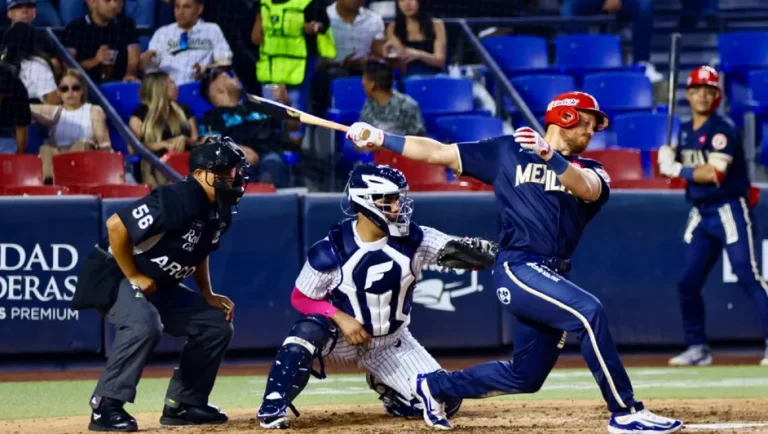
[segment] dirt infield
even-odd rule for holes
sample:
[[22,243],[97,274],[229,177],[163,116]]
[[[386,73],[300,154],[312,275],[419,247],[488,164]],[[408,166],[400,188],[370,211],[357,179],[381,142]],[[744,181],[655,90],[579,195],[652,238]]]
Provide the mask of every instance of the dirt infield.
[[[554,401],[532,402],[487,400],[467,402],[454,420],[456,431],[464,433],[589,434],[606,432],[607,414],[602,403],[595,401]],[[689,427],[682,432],[752,433],[768,433],[765,410],[768,405],[768,399],[744,400],[657,400],[645,402],[647,406],[665,415],[682,419]],[[384,415],[380,405],[339,405],[335,406],[315,406],[302,408],[302,416],[294,421],[291,431],[318,434],[344,433],[367,434],[383,434],[431,432],[421,420],[394,419]],[[155,434],[176,433],[200,434],[207,433],[251,433],[259,430],[254,418],[254,410],[237,410],[230,412],[231,421],[224,425],[203,428],[197,427],[165,428],[158,423],[159,413],[149,413],[136,415],[142,431]],[[0,432],[7,434],[64,434],[87,433],[88,417],[82,417],[10,421],[0,421]],[[765,426],[725,428],[726,424],[758,424],[762,421]]]

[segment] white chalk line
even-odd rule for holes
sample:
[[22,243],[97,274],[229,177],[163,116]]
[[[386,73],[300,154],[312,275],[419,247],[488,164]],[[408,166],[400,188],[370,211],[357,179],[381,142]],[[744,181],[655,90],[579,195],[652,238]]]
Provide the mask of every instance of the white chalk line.
[[685,424],[684,429],[686,431],[712,431],[726,429],[745,429],[761,427],[768,427],[768,423],[745,423],[728,422],[724,423],[700,424]]

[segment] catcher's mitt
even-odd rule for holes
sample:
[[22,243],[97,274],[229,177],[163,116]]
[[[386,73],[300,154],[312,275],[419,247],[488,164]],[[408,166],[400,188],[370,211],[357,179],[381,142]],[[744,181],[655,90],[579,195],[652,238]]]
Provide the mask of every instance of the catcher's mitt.
[[464,238],[449,241],[437,254],[436,264],[441,267],[451,269],[458,269],[481,270],[493,266],[498,247],[495,243],[479,238]]

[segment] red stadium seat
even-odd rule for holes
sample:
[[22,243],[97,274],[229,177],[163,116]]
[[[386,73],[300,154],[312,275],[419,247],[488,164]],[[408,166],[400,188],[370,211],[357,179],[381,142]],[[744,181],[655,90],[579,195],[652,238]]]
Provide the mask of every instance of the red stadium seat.
[[467,176],[460,176],[457,181],[465,182],[469,183],[472,187],[473,190],[478,191],[494,191],[493,186],[484,183],[474,178]]
[[246,189],[245,194],[255,194],[274,193],[277,191],[275,186],[271,184],[265,183],[260,183],[248,183]]
[[182,176],[186,176],[189,172],[189,160],[190,152],[183,152],[181,153],[169,153],[166,162],[167,166],[168,165],[172,168]]
[[53,157],[53,180],[55,185],[88,185],[121,184],[125,183],[125,173],[123,156],[118,153],[99,151],[87,151],[60,154]]
[[382,164],[394,167],[402,171],[410,185],[416,184],[435,183],[447,183],[446,171],[443,167],[410,160],[394,152],[386,150],[380,150],[374,154],[374,162],[377,164]]
[[630,180],[612,180],[611,185],[612,189],[685,189],[685,181],[681,179],[653,178],[652,179]]
[[0,185],[8,186],[12,186],[43,185],[42,162],[37,156],[33,155],[0,154]]
[[3,187],[0,191],[3,195],[10,196],[49,196],[64,195],[69,193],[68,188],[64,186],[36,185],[28,186],[23,186]]
[[580,155],[585,158],[590,158],[596,160],[602,164],[610,177],[612,182],[623,180],[642,180],[644,177],[640,151],[627,149],[612,149],[608,150],[587,151]]
[[472,192],[477,191],[470,183],[458,181],[451,181],[453,182],[430,183],[415,183],[413,184],[409,183],[409,187],[410,191],[427,192],[452,192],[461,191]]
[[97,195],[105,199],[108,198],[139,198],[145,196],[151,192],[151,186],[144,184],[109,184],[105,185],[91,186],[84,188],[84,194],[88,194]]
[[658,150],[654,150],[650,151],[649,156],[651,164],[652,174],[653,178],[659,178],[663,176],[659,173],[659,165],[657,164],[658,156]]

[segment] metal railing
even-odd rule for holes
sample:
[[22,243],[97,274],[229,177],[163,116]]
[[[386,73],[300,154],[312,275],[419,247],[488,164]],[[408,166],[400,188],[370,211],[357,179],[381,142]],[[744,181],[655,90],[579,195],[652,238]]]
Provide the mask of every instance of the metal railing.
[[59,58],[63,60],[68,66],[77,70],[81,73],[85,80],[88,88],[89,96],[99,105],[103,108],[107,117],[119,134],[132,149],[166,176],[175,181],[183,179],[183,176],[178,173],[159,159],[154,153],[142,144],[128,127],[114,108],[86,72],[63,45],[54,32],[52,28],[46,28],[46,34],[56,51]]

